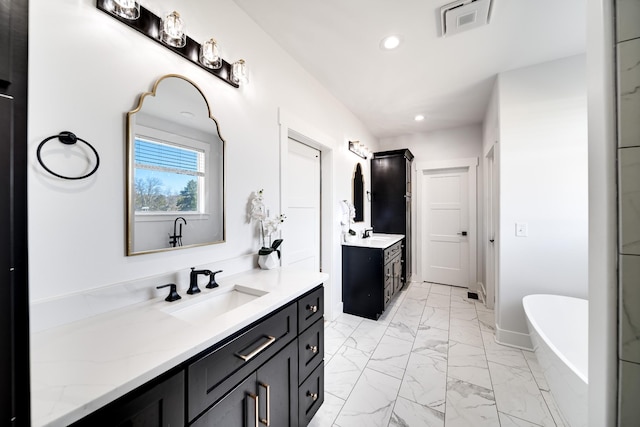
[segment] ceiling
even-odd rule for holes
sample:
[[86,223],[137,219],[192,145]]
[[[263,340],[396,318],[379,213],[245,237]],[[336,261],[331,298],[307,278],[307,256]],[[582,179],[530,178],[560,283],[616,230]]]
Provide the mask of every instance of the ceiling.
[[[380,138],[478,123],[482,121],[497,73],[586,52],[586,0],[494,0],[488,25],[444,38],[440,36],[440,8],[452,0],[233,0],[263,29],[366,125],[374,135]],[[397,49],[388,52],[380,48],[381,39],[391,34],[399,34],[403,41]],[[427,118],[421,122],[414,121],[415,114],[423,114]]]

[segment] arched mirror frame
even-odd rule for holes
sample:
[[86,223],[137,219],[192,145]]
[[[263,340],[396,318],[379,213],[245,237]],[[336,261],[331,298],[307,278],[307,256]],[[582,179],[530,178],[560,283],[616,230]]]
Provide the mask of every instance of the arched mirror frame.
[[[126,140],[127,145],[126,156],[127,177],[126,184],[126,246],[125,250],[127,256],[130,256],[178,250],[187,248],[203,246],[227,242],[226,241],[226,140],[221,135],[219,123],[211,113],[210,105],[206,97],[200,87],[187,77],[177,74],[169,74],[159,77],[150,92],[145,92],[140,95],[137,106],[126,114],[126,131],[127,135]],[[133,188],[134,184],[135,152],[135,131],[133,125],[134,115],[142,109],[144,101],[147,97],[155,97],[160,83],[169,78],[178,78],[183,80],[190,84],[195,88],[202,98],[207,108],[208,118],[212,120],[215,125],[217,136],[220,140],[222,145],[222,172],[221,176],[222,206],[221,212],[222,220],[222,239],[214,241],[199,243],[176,247],[171,247],[137,251],[134,250],[135,196]]]
[[353,204],[355,208],[355,215],[354,222],[364,222],[364,178],[362,172],[362,167],[360,163],[357,163],[354,172],[352,187]]

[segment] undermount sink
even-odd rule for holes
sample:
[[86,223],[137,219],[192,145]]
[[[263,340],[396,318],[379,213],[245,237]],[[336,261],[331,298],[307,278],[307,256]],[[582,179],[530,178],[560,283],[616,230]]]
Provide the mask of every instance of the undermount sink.
[[241,285],[235,285],[230,287],[214,289],[210,294],[202,293],[186,301],[181,301],[161,309],[165,313],[185,321],[198,324],[209,320],[229,312],[269,293],[268,292]]

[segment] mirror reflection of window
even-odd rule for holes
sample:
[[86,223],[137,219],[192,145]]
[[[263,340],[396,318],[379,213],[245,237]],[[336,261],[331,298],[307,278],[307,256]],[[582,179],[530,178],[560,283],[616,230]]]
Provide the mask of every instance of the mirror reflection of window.
[[178,146],[174,144],[161,142],[142,137],[135,137],[134,191],[135,213],[172,212],[204,213],[206,161],[205,150],[196,148]]
[[355,215],[354,222],[364,222],[364,181],[361,166],[359,162],[356,166],[354,175],[353,180],[353,204],[355,208]]

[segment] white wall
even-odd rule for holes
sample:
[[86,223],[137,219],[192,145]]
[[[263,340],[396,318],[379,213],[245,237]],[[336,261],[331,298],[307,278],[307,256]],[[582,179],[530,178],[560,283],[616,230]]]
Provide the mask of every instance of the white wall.
[[[459,159],[480,158],[482,151],[482,128],[480,124],[428,132],[404,135],[396,137],[381,139],[379,147],[381,151],[408,148],[414,155],[414,163]],[[412,231],[413,243],[412,248],[413,252],[412,271],[416,274],[418,270],[417,247],[419,240],[417,233],[417,207],[420,202],[419,197],[414,187],[415,197],[412,204],[412,212],[413,224]],[[482,200],[478,197],[477,213],[478,212],[476,229],[479,230],[483,220]],[[477,194],[481,195],[482,181],[482,165],[478,170]],[[482,277],[484,266],[478,263],[478,278]],[[478,261],[482,255],[483,249],[477,241]],[[417,184],[417,171],[412,170],[412,181]],[[474,283],[470,288],[474,290]]]
[[[527,327],[521,301],[525,295],[536,293],[552,293],[586,298],[588,294],[588,165],[586,83],[586,57],[581,55],[500,74],[499,79],[500,190],[500,208],[499,287],[496,337],[499,341],[525,347],[529,345]],[[529,237],[515,237],[515,226],[517,222],[527,223]]]
[[[266,201],[275,215],[279,202],[279,110],[295,112],[296,117],[328,135],[333,144],[334,201],[351,198],[351,174],[358,158],[347,150],[347,139],[356,139],[375,149],[377,141],[353,115],[285,53],[231,0],[173,2],[166,0],[145,3],[156,13],[177,7],[188,26],[188,34],[198,41],[214,36],[220,42],[224,59],[232,61],[243,57],[248,63],[250,84],[239,91],[98,10],[94,0],[31,0],[30,7],[29,137],[30,141],[29,202],[30,296],[34,302],[167,272],[183,271],[186,278],[189,267],[212,263],[231,263],[239,270],[257,267],[255,255],[259,246],[255,224],[247,223],[247,202],[253,190],[264,189]],[[227,243],[166,253],[125,257],[125,113],[133,108],[142,92],[149,91],[160,76],[169,73],[182,74],[196,83],[205,94],[227,144],[226,203]],[[70,130],[93,144],[101,155],[101,166],[95,177],[77,182],[58,180],[45,173],[35,160],[35,149],[41,140],[63,130]],[[333,285],[340,287],[339,255],[335,259]],[[363,162],[365,177],[369,174],[367,162]]]

